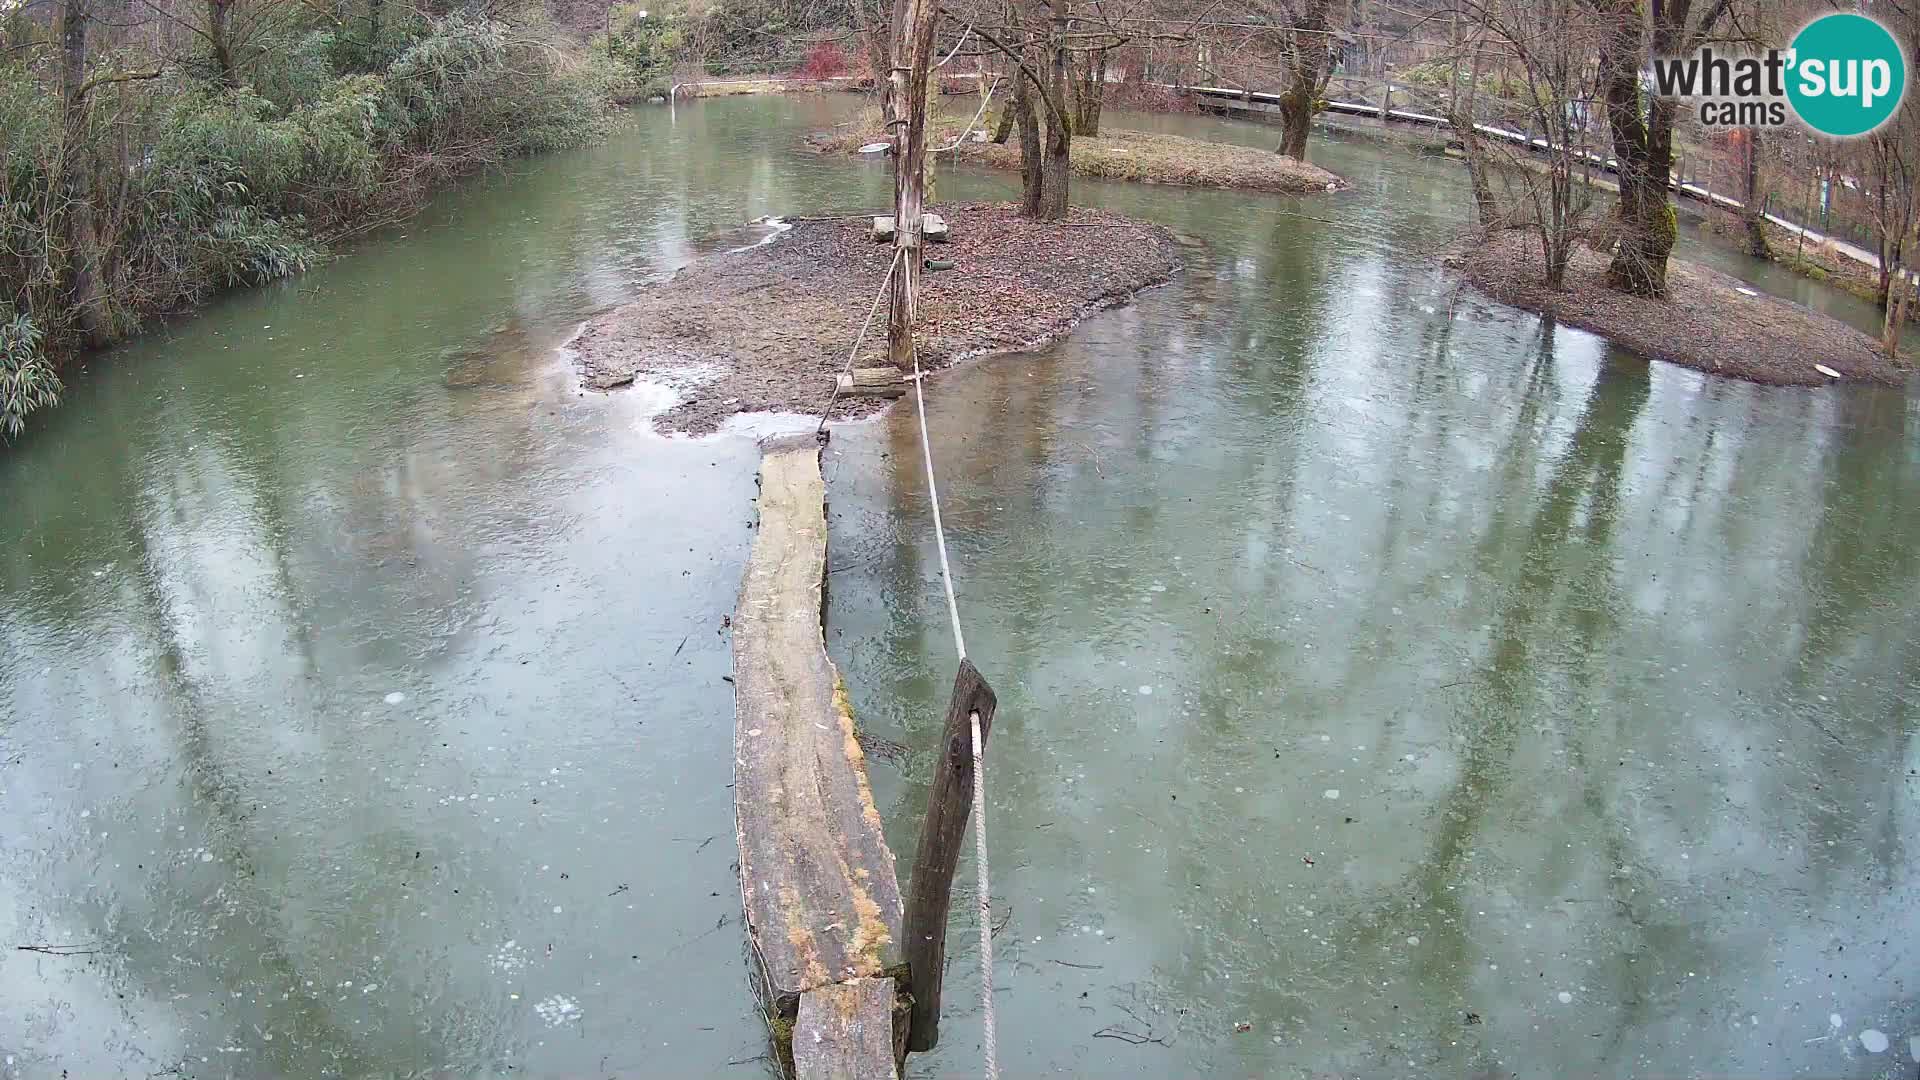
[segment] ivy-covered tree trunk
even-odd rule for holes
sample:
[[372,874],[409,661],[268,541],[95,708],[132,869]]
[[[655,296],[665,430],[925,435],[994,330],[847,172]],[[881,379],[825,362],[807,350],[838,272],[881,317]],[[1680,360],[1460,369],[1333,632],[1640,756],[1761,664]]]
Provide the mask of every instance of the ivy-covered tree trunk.
[[1639,297],[1665,296],[1668,261],[1677,236],[1676,218],[1668,196],[1672,159],[1673,104],[1657,95],[1643,102],[1639,74],[1646,55],[1645,26],[1636,0],[1608,0],[1601,9],[1607,18],[1599,59],[1599,75],[1613,149],[1619,171],[1618,238],[1608,276],[1609,286]]
[[1884,314],[1881,347],[1886,356],[1893,358],[1897,356],[1898,344],[1905,321],[1908,302],[1913,288],[1910,277],[1912,270],[1900,265],[1891,276],[1891,295]]
[[1332,72],[1332,59],[1329,46],[1328,19],[1330,0],[1307,0],[1296,26],[1289,35],[1288,82],[1280,97],[1282,140],[1277,152],[1299,161],[1306,161],[1312,119]]

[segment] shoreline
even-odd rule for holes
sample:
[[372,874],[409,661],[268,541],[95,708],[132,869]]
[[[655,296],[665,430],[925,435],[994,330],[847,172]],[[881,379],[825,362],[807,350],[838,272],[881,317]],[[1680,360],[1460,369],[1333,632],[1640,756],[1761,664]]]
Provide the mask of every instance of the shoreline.
[[[1550,292],[1544,285],[1543,259],[1536,237],[1522,230],[1508,230],[1455,242],[1441,260],[1470,285],[1496,301],[1550,317],[1563,324],[1590,332],[1639,355],[1715,375],[1767,385],[1813,387],[1848,381],[1900,386],[1913,371],[1903,360],[1891,360],[1879,351],[1879,340],[1811,309],[1751,288],[1727,274],[1674,256],[1669,263],[1668,298],[1653,300],[1630,296],[1604,285],[1608,257],[1582,244],[1575,245],[1563,292]],[[1817,365],[1836,371],[1839,377],[1823,374]]]
[[[680,398],[651,418],[656,432],[709,435],[736,415],[778,413],[820,416],[892,260],[892,247],[871,241],[869,215],[794,220],[771,242],[703,257],[626,304],[588,320],[569,344],[568,357],[585,389],[609,391],[641,382],[664,386]],[[951,242],[930,245],[929,257],[953,262],[955,270],[923,274],[919,332],[921,370],[929,375],[984,356],[1040,349],[1065,336],[1088,317],[1130,303],[1139,293],[1170,281],[1180,268],[1179,243],[1168,229],[1100,210],[1076,209],[1068,223],[1026,222],[1005,204],[938,205],[953,231]],[[892,401],[842,396],[828,419],[851,419],[879,413]],[[878,320],[862,341],[859,366],[885,364],[886,334]]]

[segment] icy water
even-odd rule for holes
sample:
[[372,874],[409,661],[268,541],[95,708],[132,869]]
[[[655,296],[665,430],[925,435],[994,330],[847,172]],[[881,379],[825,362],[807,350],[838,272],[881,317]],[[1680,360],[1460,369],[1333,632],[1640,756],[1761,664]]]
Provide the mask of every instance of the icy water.
[[[1915,709],[1920,464],[1913,411],[1899,393],[1759,390],[1611,353],[1594,339],[1455,291],[1421,256],[1462,222],[1457,166],[1351,141],[1320,154],[1355,190],[1319,201],[1083,184],[1078,193],[1197,237],[1188,274],[1042,354],[998,357],[937,381],[929,410],[972,654],[1001,692],[991,777],[1001,1060],[1010,1075],[1910,1076],[1915,1066],[1920,760]],[[553,351],[579,320],[764,215],[877,204],[885,173],[789,149],[846,102],[795,97],[640,110],[605,147],[533,163],[449,197],[412,225],[284,288],[242,295],[97,362],[0,470],[0,1076],[764,1075],[732,877],[729,649],[723,630],[750,537],[755,451],[747,437],[662,441],[647,430],[657,394],[579,395]],[[828,454],[833,541],[828,639],[871,731],[924,750],[953,671],[910,412],[840,429]],[[970,914],[960,913],[942,1045],[913,1075],[976,1074],[980,1028]],[[874,767],[895,850],[911,851],[928,760]],[[1009,178],[942,170],[943,198],[999,197]],[[1266,130],[1190,118],[1156,122],[1264,144]]]

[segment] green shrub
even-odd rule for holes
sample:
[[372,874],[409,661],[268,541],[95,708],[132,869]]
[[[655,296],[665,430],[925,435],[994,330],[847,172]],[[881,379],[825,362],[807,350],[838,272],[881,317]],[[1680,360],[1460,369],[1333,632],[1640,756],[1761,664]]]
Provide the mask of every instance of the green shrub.
[[25,416],[30,412],[57,404],[62,385],[52,365],[41,351],[41,332],[27,315],[0,303],[0,436],[10,441],[23,430]]
[[[199,66],[169,67],[161,78],[101,83],[89,96],[84,153],[67,155],[54,72],[45,64],[0,63],[0,364],[0,435],[17,435],[28,412],[54,404],[60,389],[55,367],[83,344],[72,292],[76,254],[69,183],[82,186],[95,221],[99,295],[93,338],[134,329],[145,319],[188,309],[218,289],[263,283],[308,269],[324,254],[318,239],[410,213],[434,182],[509,157],[576,145],[606,130],[614,68],[604,55],[578,56],[538,21],[520,26],[461,14],[434,22],[400,11],[372,42],[364,25],[322,24],[312,12],[287,16],[250,41],[238,88],[195,77]],[[101,70],[129,71],[157,63],[150,57],[108,54],[96,58]],[[63,160],[83,167],[56,176]]]
[[643,2],[615,5],[608,14],[609,31],[605,40],[606,53],[617,68],[627,93],[633,96],[664,95],[670,91],[671,71],[685,39],[685,19],[680,15],[660,10],[660,5]]

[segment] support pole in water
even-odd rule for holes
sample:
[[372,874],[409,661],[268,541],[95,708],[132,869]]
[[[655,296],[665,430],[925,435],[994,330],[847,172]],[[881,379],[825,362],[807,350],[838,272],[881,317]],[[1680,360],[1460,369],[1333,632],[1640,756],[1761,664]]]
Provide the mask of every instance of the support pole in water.
[[951,891],[972,802],[975,780],[971,722],[977,714],[982,742],[987,738],[997,701],[992,688],[969,660],[962,658],[943,725],[939,757],[915,855],[904,917],[904,954],[908,964],[912,1006],[907,1046],[910,1051],[925,1052],[937,1045]]

